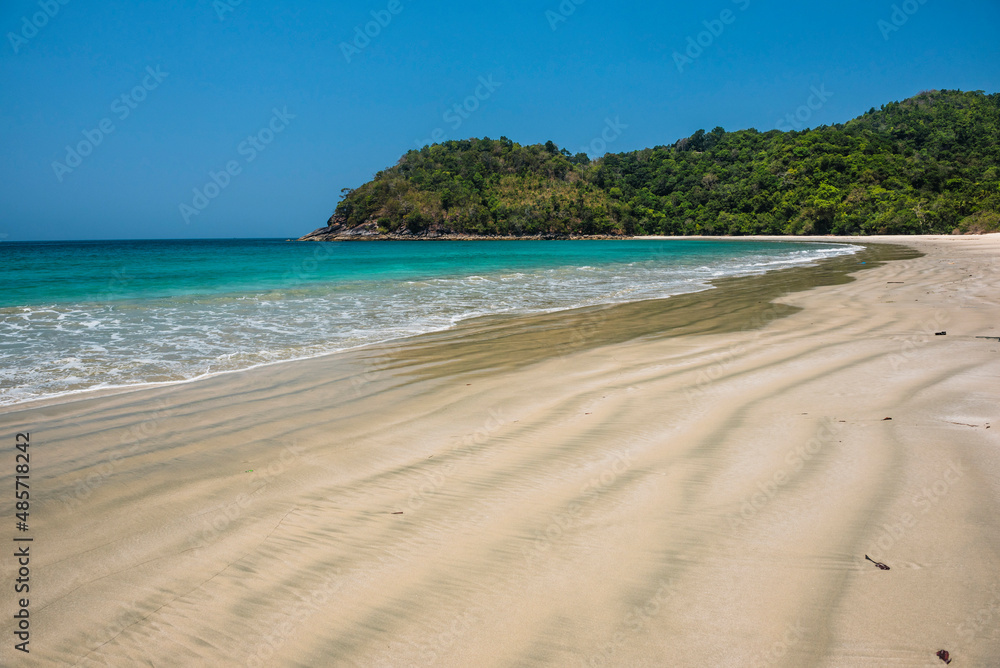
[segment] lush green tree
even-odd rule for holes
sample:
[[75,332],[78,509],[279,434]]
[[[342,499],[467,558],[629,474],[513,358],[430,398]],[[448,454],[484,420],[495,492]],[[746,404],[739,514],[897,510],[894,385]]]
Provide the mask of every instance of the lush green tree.
[[407,152],[398,163],[355,190],[345,189],[331,221],[353,226],[375,221],[383,230],[419,234],[429,230],[476,234],[526,235],[543,234],[753,234],[757,233],[814,234],[923,233],[998,229],[1000,218],[1000,95],[978,92],[926,91],[908,100],[887,104],[847,123],[794,132],[701,130],[670,145],[619,154],[608,154],[592,162],[584,152],[573,155],[549,141],[542,145],[522,146],[505,137],[450,141]]

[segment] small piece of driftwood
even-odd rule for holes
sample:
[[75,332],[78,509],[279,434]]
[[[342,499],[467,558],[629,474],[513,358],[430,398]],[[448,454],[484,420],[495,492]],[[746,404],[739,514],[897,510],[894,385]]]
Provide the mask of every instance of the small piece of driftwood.
[[1000,337],[986,336],[978,336],[975,338],[1000,341]]
[[865,558],[875,564],[879,569],[888,571],[890,568],[889,566],[881,562],[876,561],[872,559],[867,555],[865,555]]

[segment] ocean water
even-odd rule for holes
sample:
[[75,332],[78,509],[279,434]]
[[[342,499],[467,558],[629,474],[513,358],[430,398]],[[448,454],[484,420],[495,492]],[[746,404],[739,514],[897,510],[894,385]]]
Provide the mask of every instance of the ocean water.
[[699,240],[569,241],[486,241],[306,243],[266,240],[226,240],[47,242],[1,242],[0,256],[0,405],[98,388],[184,380],[280,361],[315,356],[371,343],[447,328],[462,320],[481,315],[553,311],[588,305],[652,299],[707,289],[711,278],[755,274],[860,250],[850,245]]

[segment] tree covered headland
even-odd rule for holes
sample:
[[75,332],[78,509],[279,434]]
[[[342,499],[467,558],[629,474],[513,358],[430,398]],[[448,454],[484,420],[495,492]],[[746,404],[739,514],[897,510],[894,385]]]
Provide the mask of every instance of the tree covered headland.
[[355,190],[346,190],[330,223],[348,228],[375,223],[380,232],[421,235],[428,232],[512,236],[531,235],[854,234],[913,234],[1000,230],[1000,94],[940,90],[924,92],[904,101],[887,104],[846,123],[801,131],[701,130],[673,144],[590,159],[583,153],[572,155],[552,144],[522,146],[505,138],[450,141],[407,152],[398,163]]

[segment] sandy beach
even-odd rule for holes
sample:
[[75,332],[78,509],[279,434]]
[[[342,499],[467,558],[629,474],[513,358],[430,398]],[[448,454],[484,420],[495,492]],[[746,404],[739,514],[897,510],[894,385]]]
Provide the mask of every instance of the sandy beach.
[[[0,512],[7,520],[0,664],[7,666],[939,666],[938,650],[948,650],[955,666],[1000,666],[1000,339],[1000,316],[1000,235],[942,237],[865,237],[869,255],[749,278],[723,280],[715,290],[663,300],[513,319],[491,318],[392,344],[173,385],[47,401],[1,409],[7,461]],[[30,655],[15,651],[14,444],[16,432],[31,433]]]

